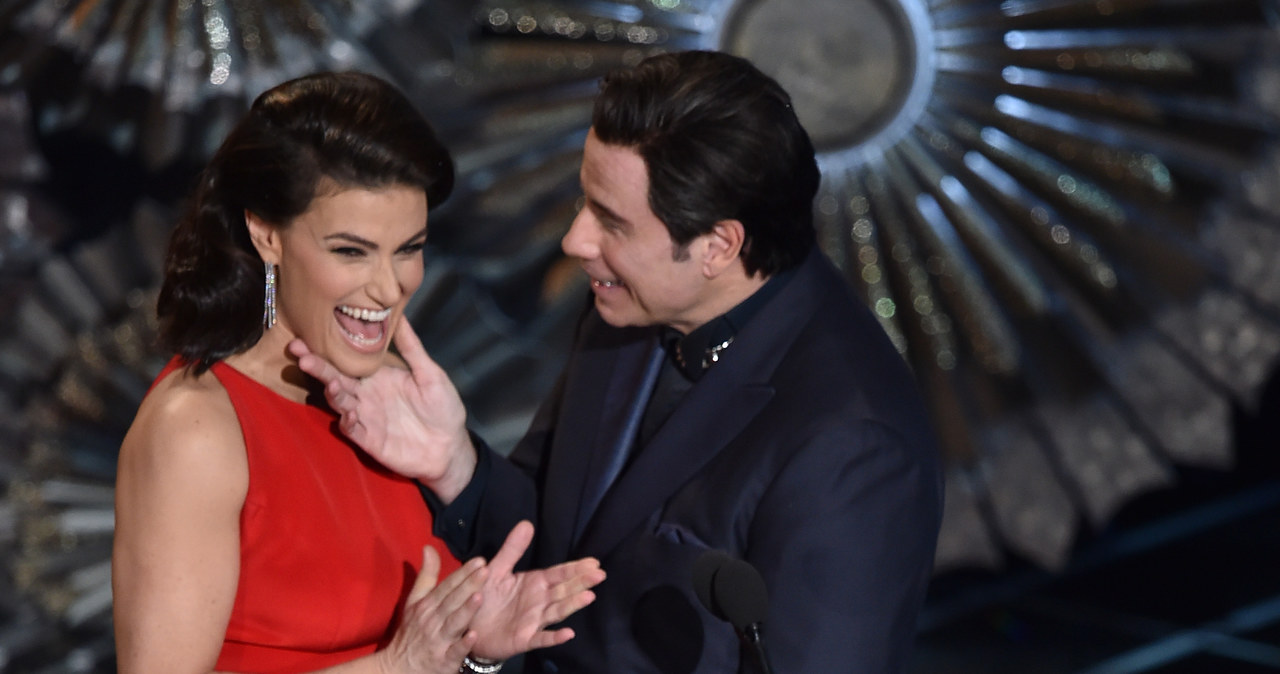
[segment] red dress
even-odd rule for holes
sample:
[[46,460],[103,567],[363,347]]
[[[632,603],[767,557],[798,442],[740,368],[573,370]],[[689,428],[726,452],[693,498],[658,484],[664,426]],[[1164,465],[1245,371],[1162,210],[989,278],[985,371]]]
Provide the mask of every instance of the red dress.
[[[342,438],[335,415],[327,409],[290,401],[220,361],[211,370],[228,392],[240,422],[248,456],[249,488],[240,519],[241,554],[239,583],[217,670],[241,672],[301,672],[334,665],[371,653],[390,640],[404,601],[420,569],[423,545],[430,544],[441,554],[441,579],[460,565],[432,533],[432,517],[415,483],[387,470]],[[161,377],[176,366],[171,363]]]

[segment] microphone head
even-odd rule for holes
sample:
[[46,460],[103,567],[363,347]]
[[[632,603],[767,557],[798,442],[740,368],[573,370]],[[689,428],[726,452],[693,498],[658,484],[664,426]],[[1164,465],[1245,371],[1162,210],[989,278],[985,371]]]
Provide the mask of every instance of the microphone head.
[[756,568],[744,560],[735,559],[725,565],[715,576],[712,588],[716,602],[724,613],[724,617],[739,631],[745,631],[749,626],[762,624],[767,616],[768,605],[767,590],[764,580]]
[[731,556],[719,550],[712,549],[703,553],[694,562],[692,568],[692,584],[696,595],[703,606],[716,617],[722,620],[726,619],[713,597],[713,588],[714,580],[720,569],[733,560]]
[[767,588],[757,569],[749,563],[717,550],[710,550],[695,560],[692,571],[695,592],[703,605],[715,616],[730,623],[740,632],[745,631],[749,626],[762,624],[767,616],[768,601]]

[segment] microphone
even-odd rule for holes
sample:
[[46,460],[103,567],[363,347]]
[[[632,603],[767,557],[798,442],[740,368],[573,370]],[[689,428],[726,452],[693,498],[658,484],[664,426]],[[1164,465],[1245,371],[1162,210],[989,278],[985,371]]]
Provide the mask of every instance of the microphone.
[[764,674],[774,674],[763,642],[762,627],[767,614],[767,588],[758,570],[749,563],[718,550],[708,550],[693,563],[692,576],[694,590],[703,606],[718,618],[731,623],[742,641],[750,647]]

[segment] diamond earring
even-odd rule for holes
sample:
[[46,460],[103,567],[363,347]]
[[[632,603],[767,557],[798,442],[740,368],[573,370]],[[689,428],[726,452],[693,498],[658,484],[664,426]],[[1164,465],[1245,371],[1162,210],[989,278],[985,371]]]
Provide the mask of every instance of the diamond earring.
[[265,278],[264,299],[263,326],[264,330],[272,328],[276,322],[276,265],[269,262],[264,263]]

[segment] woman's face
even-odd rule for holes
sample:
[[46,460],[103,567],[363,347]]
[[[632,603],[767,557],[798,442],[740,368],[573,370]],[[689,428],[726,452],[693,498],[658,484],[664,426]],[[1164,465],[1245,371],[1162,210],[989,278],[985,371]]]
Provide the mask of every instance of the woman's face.
[[269,332],[282,331],[282,337],[301,337],[312,351],[328,360],[344,374],[355,377],[367,376],[380,367],[406,303],[421,283],[428,208],[425,193],[417,187],[395,186],[375,189],[337,188],[323,189],[306,211],[285,228],[271,228],[248,213],[249,226],[264,260],[277,263],[277,324]]

